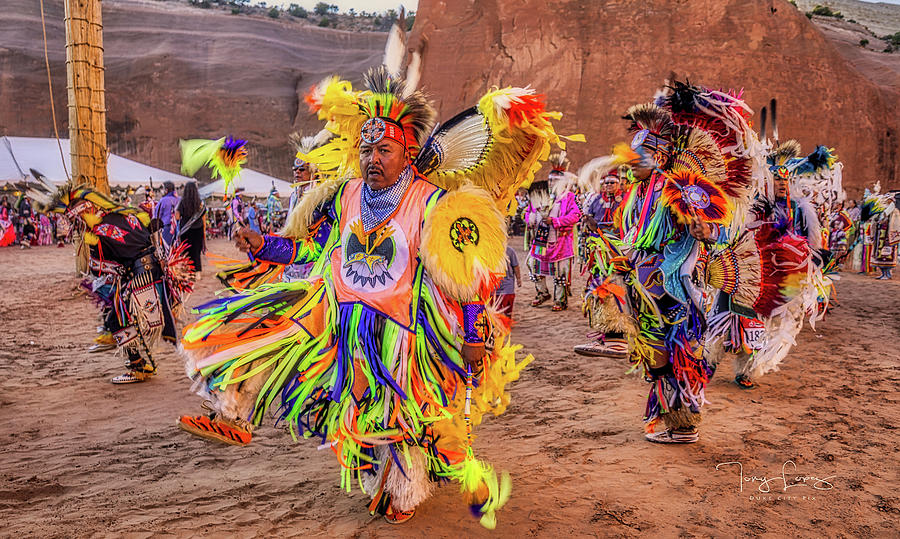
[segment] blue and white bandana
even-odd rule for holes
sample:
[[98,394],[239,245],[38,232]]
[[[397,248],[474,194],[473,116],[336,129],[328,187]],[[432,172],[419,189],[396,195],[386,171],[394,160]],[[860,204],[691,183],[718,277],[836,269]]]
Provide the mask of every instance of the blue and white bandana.
[[412,168],[407,166],[401,173],[397,182],[390,186],[380,190],[373,190],[364,182],[361,199],[361,218],[364,226],[367,231],[374,229],[389,217],[398,206],[413,178]]

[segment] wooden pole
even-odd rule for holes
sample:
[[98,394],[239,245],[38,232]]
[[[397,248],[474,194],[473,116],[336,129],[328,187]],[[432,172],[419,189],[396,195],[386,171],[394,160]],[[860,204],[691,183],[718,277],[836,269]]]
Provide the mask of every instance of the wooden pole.
[[72,177],[76,185],[88,184],[101,193],[110,194],[107,173],[106,110],[105,103],[101,5],[101,0],[64,0],[65,8],[67,83],[68,97],[69,129],[71,152]]

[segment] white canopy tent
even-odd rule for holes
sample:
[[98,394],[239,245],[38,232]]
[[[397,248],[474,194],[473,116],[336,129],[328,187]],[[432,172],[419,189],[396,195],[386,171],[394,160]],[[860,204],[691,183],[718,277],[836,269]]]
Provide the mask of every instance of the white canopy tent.
[[[54,184],[66,183],[66,170],[71,174],[69,139],[61,139],[63,155],[62,160],[56,138],[17,137],[5,136],[0,138],[0,185],[35,180],[34,173],[38,173]],[[112,154],[108,154],[108,180],[110,186],[135,187],[147,185],[152,177],[155,186],[159,186],[165,181],[170,181],[178,185],[191,181],[191,178],[152,167]]]
[[[280,198],[289,197],[292,190],[291,183],[272,177],[250,169],[241,169],[240,174],[234,179],[233,189],[243,189],[242,196],[260,197],[267,198],[274,184]],[[203,199],[215,196],[220,198],[225,196],[225,181],[221,179],[199,189],[200,194]]]

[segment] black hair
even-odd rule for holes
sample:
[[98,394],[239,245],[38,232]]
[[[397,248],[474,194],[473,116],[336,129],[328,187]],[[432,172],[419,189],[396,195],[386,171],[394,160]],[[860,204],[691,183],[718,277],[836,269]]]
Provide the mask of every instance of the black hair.
[[196,182],[191,182],[185,184],[182,198],[179,204],[179,213],[183,222],[188,220],[196,214],[201,209],[202,205]]

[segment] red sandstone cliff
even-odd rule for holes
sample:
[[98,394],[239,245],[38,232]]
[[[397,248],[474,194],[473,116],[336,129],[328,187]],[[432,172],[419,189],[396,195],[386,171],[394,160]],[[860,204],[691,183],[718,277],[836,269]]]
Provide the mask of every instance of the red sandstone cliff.
[[607,153],[612,143],[624,139],[624,122],[618,119],[629,105],[649,99],[664,80],[674,77],[713,87],[745,88],[745,100],[757,111],[773,97],[779,100],[779,125],[781,138],[797,138],[806,150],[819,143],[835,147],[845,166],[845,185],[850,193],[858,193],[862,186],[880,180],[884,188],[900,188],[900,93],[889,85],[878,85],[853,67],[803,14],[782,0],[680,0],[649,2],[642,0],[591,1],[583,0],[502,0],[464,1],[420,0],[412,44],[424,34],[428,39],[422,85],[435,91],[443,117],[468,105],[490,85],[533,85],[547,95],[552,108],[564,113],[560,131],[585,133],[589,143],[569,146],[576,165],[595,155]]
[[[807,149],[820,142],[835,147],[846,165],[845,184],[854,190],[879,179],[885,187],[900,187],[900,93],[894,56],[855,49],[850,39],[829,41],[802,13],[782,0],[701,0],[617,1],[561,0],[551,3],[535,0],[420,0],[414,36],[429,36],[423,84],[434,91],[445,117],[456,112],[493,84],[534,84],[564,116],[562,131],[586,133],[589,143],[570,146],[577,165],[589,156],[607,152],[611,143],[624,137],[623,122],[618,119],[628,105],[648,99],[665,79],[675,76],[711,86],[744,87],[749,105],[758,109],[772,97],[778,97],[782,137],[797,137]],[[287,178],[291,153],[285,137],[292,129],[320,127],[301,102],[304,91],[326,74],[337,73],[357,81],[366,68],[379,62],[386,34],[323,29],[299,23],[190,8],[178,3],[108,0],[103,5],[109,141],[110,151],[170,170],[178,170],[178,137],[217,137],[227,133],[250,139],[250,167]],[[0,14],[0,135],[52,136],[37,1],[7,0]],[[66,125],[64,42],[61,0],[45,1],[57,116],[64,134]]]

